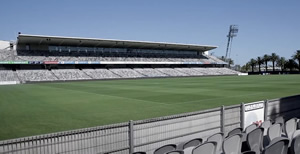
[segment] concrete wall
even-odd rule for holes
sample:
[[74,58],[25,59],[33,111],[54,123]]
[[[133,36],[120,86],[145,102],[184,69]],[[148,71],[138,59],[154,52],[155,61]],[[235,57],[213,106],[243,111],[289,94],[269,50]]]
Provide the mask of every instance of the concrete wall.
[[278,99],[268,100],[267,119],[275,120],[275,118],[279,116],[283,116],[284,119],[289,119],[295,117],[300,117],[300,95],[296,95],[298,96],[294,96],[282,98]]

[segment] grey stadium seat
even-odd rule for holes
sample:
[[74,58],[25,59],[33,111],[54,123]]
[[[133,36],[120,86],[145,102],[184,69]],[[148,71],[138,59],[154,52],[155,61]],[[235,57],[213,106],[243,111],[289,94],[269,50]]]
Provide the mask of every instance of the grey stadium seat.
[[135,152],[132,154],[146,154],[146,152],[138,151],[140,152]]
[[227,137],[237,134],[241,134],[243,130],[243,129],[239,127],[240,128],[236,128],[232,130],[228,133]]
[[184,151],[180,150],[173,150],[175,151],[171,151],[164,154],[184,154]]
[[223,151],[222,150],[223,137],[224,139],[223,134],[224,133],[217,133],[207,138],[207,142],[211,142],[212,141],[217,143],[216,151],[219,152]]
[[263,139],[263,128],[257,128],[255,129],[249,133],[248,132],[247,139],[247,143],[251,151],[254,151],[256,154],[260,154],[262,149]]
[[273,139],[271,143],[263,150],[262,154],[287,154],[288,150],[289,139],[288,138],[278,137],[274,139]]
[[167,144],[169,145],[165,145],[155,150],[153,154],[164,154],[168,152],[176,150],[177,146],[174,144]]
[[280,123],[282,126],[282,132],[285,132],[284,128],[285,130],[284,123],[285,125],[285,121],[284,118],[281,116],[280,116],[275,119],[275,123]]
[[300,154],[300,135],[298,135],[294,137],[291,143],[290,149],[290,153],[293,154]]
[[246,151],[241,154],[256,154],[256,152],[252,151]]
[[281,116],[277,117],[276,116],[275,123],[279,123],[283,125],[284,123],[284,118]]
[[283,126],[279,123],[276,123],[272,125],[268,130],[268,136],[267,134],[269,142],[271,142],[274,138],[279,137],[281,137],[282,127]]
[[264,128],[264,136],[266,136],[268,131],[269,127],[272,125],[270,120],[267,120],[263,122],[260,127]]
[[223,150],[224,154],[240,154],[241,152],[242,135],[243,134],[237,134],[230,136],[224,140],[223,145]]
[[197,138],[193,139],[183,144],[182,149],[185,149],[191,147],[195,147],[203,143],[201,142],[204,141],[200,138]]
[[258,127],[257,126],[256,124],[253,124],[249,125],[247,128],[246,126],[245,133],[247,134]]
[[215,142],[206,142],[196,147],[192,150],[192,154],[216,154],[216,149],[217,143]]
[[297,129],[300,129],[300,120],[298,120],[297,125]]
[[293,134],[296,130],[297,128],[297,119],[295,118],[291,118],[290,120],[286,121],[285,126],[285,133],[290,140],[291,142]]
[[196,147],[190,147],[186,148],[182,151],[184,151],[184,154],[192,154],[192,150]]
[[300,129],[297,130],[293,133],[292,138],[294,138],[299,135],[300,135]]

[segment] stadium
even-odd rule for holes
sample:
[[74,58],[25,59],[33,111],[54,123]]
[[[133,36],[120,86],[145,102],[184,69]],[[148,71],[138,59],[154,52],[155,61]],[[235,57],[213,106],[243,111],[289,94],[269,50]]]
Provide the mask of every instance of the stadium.
[[208,56],[207,52],[217,47],[213,46],[209,46],[182,44],[130,41],[80,38],[27,35],[20,34],[17,39],[15,52],[7,52],[11,50],[3,50],[1,56],[2,61],[1,63],[3,68],[14,70],[16,74],[13,79],[14,73],[10,71],[6,72],[7,74],[3,75],[2,81],[14,81],[22,83],[28,82],[51,81],[80,80],[106,79],[127,78],[164,77],[192,76],[213,75],[233,75],[239,73],[225,68],[224,67],[226,63],[212,56]]
[[102,153],[170,154],[209,153],[213,154],[226,153],[238,154],[267,153],[274,149],[283,149],[283,153],[300,151],[298,145],[300,141],[299,131],[300,125],[298,118],[300,109],[299,82],[299,75],[245,76],[240,72],[229,69],[227,63],[209,54],[216,46],[206,45],[171,43],[70,37],[20,34],[15,42],[7,41],[0,41],[0,82],[1,100],[0,153]]

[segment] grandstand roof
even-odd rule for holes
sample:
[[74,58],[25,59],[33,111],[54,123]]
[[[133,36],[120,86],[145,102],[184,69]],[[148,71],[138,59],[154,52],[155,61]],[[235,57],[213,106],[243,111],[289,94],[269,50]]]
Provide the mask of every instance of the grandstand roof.
[[23,34],[19,34],[17,41],[17,45],[20,44],[31,44],[48,45],[71,46],[75,46],[98,47],[121,48],[133,48],[150,49],[173,50],[177,50],[200,51],[202,52],[210,50],[217,48],[217,46],[202,45],[190,44],[172,43],[160,42],[140,41],[124,40],[104,39],[92,38],[70,37],[55,36],[35,35]]

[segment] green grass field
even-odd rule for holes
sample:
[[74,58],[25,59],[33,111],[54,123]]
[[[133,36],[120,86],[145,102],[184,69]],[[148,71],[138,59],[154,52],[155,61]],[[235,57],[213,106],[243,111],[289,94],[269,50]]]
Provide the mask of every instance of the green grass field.
[[227,105],[237,104],[243,102],[249,102],[267,99],[271,99],[293,95],[300,94],[300,75],[276,75],[272,76],[237,76],[203,77],[177,78],[151,79],[127,80],[95,81],[70,82],[56,83],[45,83],[31,84],[0,86],[0,140],[60,131],[96,126],[133,120],[143,119],[194,111],[195,111]]

